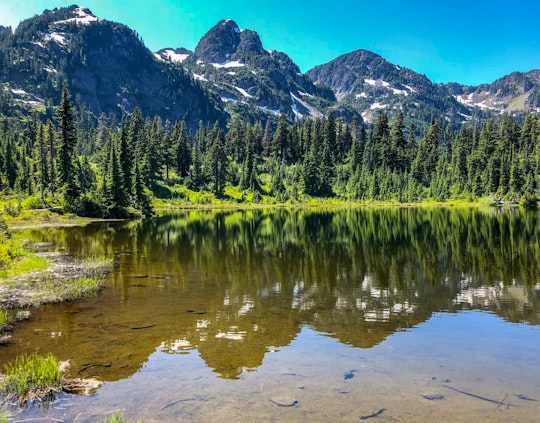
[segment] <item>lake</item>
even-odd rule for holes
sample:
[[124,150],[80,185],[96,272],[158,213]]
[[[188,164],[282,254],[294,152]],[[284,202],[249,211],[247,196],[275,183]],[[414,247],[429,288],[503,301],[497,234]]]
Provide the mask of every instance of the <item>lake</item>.
[[101,422],[116,409],[133,421],[156,422],[306,421],[441,422],[477,422],[540,421],[540,214],[511,210],[447,208],[391,208],[318,210],[286,209],[180,212],[144,221],[99,223],[80,228],[43,228],[24,231],[35,242],[50,242],[76,257],[109,256],[117,263],[100,295],[80,301],[31,310],[31,319],[18,325],[10,345],[0,348],[0,366],[24,352],[51,353],[61,360],[69,360],[72,377],[93,377],[106,383],[90,396],[63,395],[47,408],[36,406],[14,417],[14,421],[54,421]]

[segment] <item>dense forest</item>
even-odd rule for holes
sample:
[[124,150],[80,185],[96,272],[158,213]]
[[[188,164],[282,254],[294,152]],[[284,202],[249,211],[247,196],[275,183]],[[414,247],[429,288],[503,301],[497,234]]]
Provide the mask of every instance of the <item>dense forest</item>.
[[27,198],[35,206],[61,206],[67,211],[90,216],[122,217],[136,214],[151,215],[153,199],[160,198],[175,202],[208,202],[215,198],[240,202],[267,203],[308,200],[314,197],[335,198],[346,201],[368,201],[416,202],[426,200],[473,199],[489,196],[503,200],[524,202],[529,206],[536,206],[540,168],[540,117],[531,113],[520,119],[507,115],[482,123],[469,121],[456,132],[437,119],[433,119],[421,134],[413,125],[407,128],[401,114],[392,122],[383,110],[371,128],[355,121],[349,123],[337,119],[330,113],[326,117],[291,123],[283,114],[274,128],[269,121],[252,123],[233,118],[226,130],[220,126],[201,123],[197,131],[188,130],[184,121],[170,122],[144,116],[139,109],[117,121],[111,116],[102,115],[96,128],[89,124],[84,113],[78,113],[68,91],[65,87],[54,120],[2,118],[0,122],[0,189],[3,194]]

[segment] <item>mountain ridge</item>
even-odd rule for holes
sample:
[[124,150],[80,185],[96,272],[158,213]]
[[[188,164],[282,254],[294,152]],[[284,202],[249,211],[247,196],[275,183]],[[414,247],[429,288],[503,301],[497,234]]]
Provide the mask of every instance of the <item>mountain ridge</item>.
[[221,20],[206,32],[193,51],[182,48],[165,47],[154,53],[147,48],[136,31],[122,24],[97,17],[89,9],[75,5],[65,8],[46,10],[41,14],[25,20],[13,31],[8,27],[0,28],[0,112],[29,114],[34,109],[52,115],[52,105],[58,104],[63,81],[67,82],[75,97],[94,115],[131,113],[135,107],[140,107],[146,115],[172,120],[186,120],[191,128],[197,127],[199,121],[223,123],[236,115],[253,121],[272,119],[284,113],[292,120],[320,117],[330,112],[349,121],[355,118],[370,123],[382,109],[392,116],[402,111],[411,122],[429,122],[432,117],[439,117],[456,126],[475,117],[487,117],[503,113],[540,112],[540,70],[510,73],[490,83],[473,86],[457,83],[434,83],[427,76],[390,62],[375,52],[363,49],[343,54],[304,73],[286,53],[266,49],[256,31],[239,27],[233,19]]

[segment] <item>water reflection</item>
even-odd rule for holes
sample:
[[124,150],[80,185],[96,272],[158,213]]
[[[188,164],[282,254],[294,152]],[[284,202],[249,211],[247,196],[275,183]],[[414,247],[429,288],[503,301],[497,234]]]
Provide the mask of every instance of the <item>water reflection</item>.
[[105,255],[113,256],[118,265],[102,295],[82,302],[48,307],[34,313],[33,322],[22,326],[15,334],[13,345],[3,351],[0,364],[25,351],[52,352],[61,359],[70,359],[76,376],[95,376],[102,380],[125,379],[143,367],[151,354],[158,350],[172,354],[184,354],[195,349],[205,363],[223,378],[234,379],[259,367],[267,354],[290,344],[306,325],[317,331],[354,347],[370,348],[380,343],[393,333],[411,328],[427,320],[436,312],[469,309],[489,310],[508,321],[538,325],[540,316],[540,231],[537,214],[501,213],[496,215],[475,209],[344,209],[331,211],[283,210],[215,211],[188,211],[143,222],[97,224],[82,228],[31,230],[27,234],[36,240],[52,242],[73,254],[82,256]]

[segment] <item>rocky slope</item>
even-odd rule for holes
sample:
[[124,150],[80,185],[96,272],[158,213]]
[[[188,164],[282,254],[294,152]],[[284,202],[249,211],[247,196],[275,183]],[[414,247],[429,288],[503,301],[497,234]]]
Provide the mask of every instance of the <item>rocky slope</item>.
[[360,112],[366,121],[373,121],[374,117],[379,110],[386,110],[390,115],[397,114],[401,110],[406,116],[422,121],[429,121],[431,116],[444,116],[448,121],[459,122],[467,118],[471,113],[469,108],[450,96],[444,86],[439,86],[431,82],[426,76],[391,63],[375,53],[365,50],[358,50],[338,57],[327,64],[318,66],[308,71],[307,75],[317,84],[325,84],[331,88],[340,102],[350,105]]
[[445,87],[448,91],[450,95],[454,96],[458,101],[467,107],[498,112],[507,112],[511,113],[517,111],[540,112],[540,70],[534,70],[526,73],[516,72],[503,77],[490,84],[484,84],[477,86],[467,86],[455,83],[446,84]]
[[121,24],[99,19],[86,8],[72,7],[45,11],[42,15],[23,21],[13,34],[9,31],[0,31],[0,80],[3,84],[3,96],[0,100],[0,106],[4,109],[14,106],[23,109],[27,107],[44,110],[59,103],[62,86],[65,80],[78,104],[87,109],[97,117],[102,113],[119,115],[123,112],[132,112],[135,107],[140,107],[146,116],[157,116],[174,121],[184,118],[191,127],[196,127],[200,119],[207,121],[224,120],[220,99],[211,94],[183,70],[165,61],[157,59],[133,30]]
[[351,116],[355,113],[339,106],[332,91],[321,86],[316,86],[285,53],[265,50],[256,31],[240,29],[232,19],[221,21],[207,32],[197,45],[193,54],[183,62],[183,66],[191,72],[195,78],[208,84],[210,88],[218,94],[232,112],[239,111],[253,112],[253,108],[259,111],[276,115],[285,113],[292,119],[320,116],[332,108],[337,115]]

